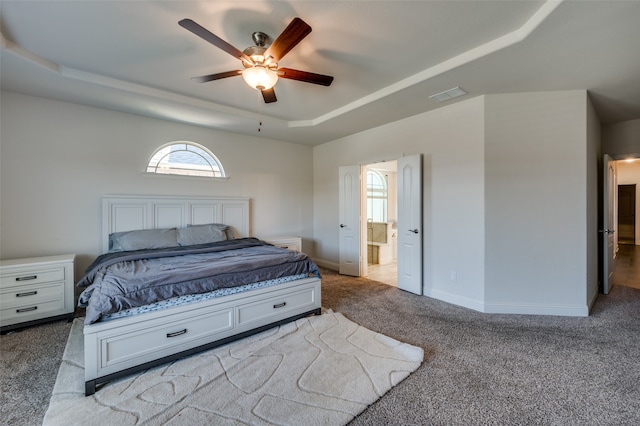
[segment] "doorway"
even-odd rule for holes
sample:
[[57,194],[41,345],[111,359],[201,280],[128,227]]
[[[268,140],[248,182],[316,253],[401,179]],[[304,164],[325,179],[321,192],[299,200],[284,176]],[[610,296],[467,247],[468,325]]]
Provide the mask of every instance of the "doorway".
[[[604,173],[602,227],[603,243],[610,239],[613,243],[612,257],[607,251],[607,245],[603,244],[601,271],[603,280],[601,289],[604,294],[608,294],[610,289],[614,285],[640,286],[636,265],[640,249],[637,245],[640,239],[636,234],[640,229],[640,225],[636,214],[638,198],[637,192],[640,181],[640,158],[612,159],[610,155],[604,155],[605,164]],[[607,203],[607,194],[614,194]],[[608,169],[614,170],[612,175],[607,174]]]
[[366,232],[362,234],[361,246],[366,244],[367,262],[365,277],[393,286],[397,286],[397,240],[397,160],[366,165],[363,192],[366,193],[365,211],[366,223]]
[[626,244],[635,245],[635,235],[636,231],[635,227],[636,205],[636,184],[624,184],[622,185],[618,185],[618,205],[617,214],[618,226],[618,244]]
[[[396,160],[397,178],[397,221],[396,232],[398,252],[397,261],[397,288],[419,295],[423,295],[423,249],[422,226],[422,154],[401,156]],[[338,205],[339,215],[339,273],[344,275],[359,276],[367,276],[367,224],[365,212],[366,200],[366,191],[365,166],[339,166],[339,201]]]

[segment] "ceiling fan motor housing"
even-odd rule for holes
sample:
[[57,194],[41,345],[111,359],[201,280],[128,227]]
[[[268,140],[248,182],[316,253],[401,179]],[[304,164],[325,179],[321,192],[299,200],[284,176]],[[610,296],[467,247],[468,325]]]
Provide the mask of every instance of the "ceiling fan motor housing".
[[249,68],[255,65],[269,67],[267,68],[276,69],[277,67],[277,63],[270,63],[269,58],[265,58],[264,54],[267,49],[261,46],[250,46],[242,52],[251,58],[254,64],[247,63],[246,61],[242,61],[244,68]]
[[252,59],[253,65],[243,61],[242,63],[245,69],[256,65],[259,66],[263,66],[273,70],[277,70],[277,63],[271,63],[270,58],[266,58],[264,55],[267,49],[266,45],[269,39],[268,35],[262,32],[255,32],[251,34],[255,45],[248,47],[242,52]]

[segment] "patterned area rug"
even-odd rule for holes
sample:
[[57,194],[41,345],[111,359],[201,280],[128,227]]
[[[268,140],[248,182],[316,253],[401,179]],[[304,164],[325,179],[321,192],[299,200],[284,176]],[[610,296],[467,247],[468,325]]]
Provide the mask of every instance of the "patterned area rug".
[[253,425],[344,425],[419,367],[423,359],[423,350],[395,340],[360,326],[338,313],[328,311],[320,315],[301,319],[242,340],[104,385],[92,396],[84,397],[84,381],[82,319],[76,319],[72,327],[48,410],[43,425],[194,425],[198,424]]

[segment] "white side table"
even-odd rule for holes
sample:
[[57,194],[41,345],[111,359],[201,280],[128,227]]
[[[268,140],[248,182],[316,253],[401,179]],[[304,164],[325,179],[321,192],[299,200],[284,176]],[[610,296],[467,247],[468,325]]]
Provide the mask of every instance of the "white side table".
[[66,318],[72,319],[75,311],[74,284],[74,266],[75,254],[8,260],[0,260],[0,332],[4,333],[16,329],[40,323]]
[[273,245],[279,247],[300,252],[302,251],[302,239],[299,237],[277,237],[275,238],[266,239],[265,242]]

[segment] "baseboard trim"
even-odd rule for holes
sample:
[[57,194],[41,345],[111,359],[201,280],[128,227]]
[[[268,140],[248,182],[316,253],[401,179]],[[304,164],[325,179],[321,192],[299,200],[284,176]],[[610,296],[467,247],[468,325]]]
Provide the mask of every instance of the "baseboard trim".
[[423,292],[424,295],[439,300],[455,305],[467,308],[481,312],[484,312],[484,302],[479,300],[466,297],[441,291],[440,290],[424,289]]
[[339,264],[337,263],[322,259],[318,258],[314,258],[313,261],[319,266],[335,271],[339,271]]
[[430,297],[449,303],[474,310],[484,313],[499,314],[512,314],[535,315],[585,317],[589,316],[589,305],[570,305],[544,304],[498,303],[487,303],[482,300],[473,299],[445,292],[425,289],[424,295]]
[[582,306],[576,305],[550,305],[528,304],[511,304],[503,303],[495,304],[491,303],[485,305],[484,313],[511,314],[538,315],[556,316],[587,317],[589,314],[589,308],[586,304]]

